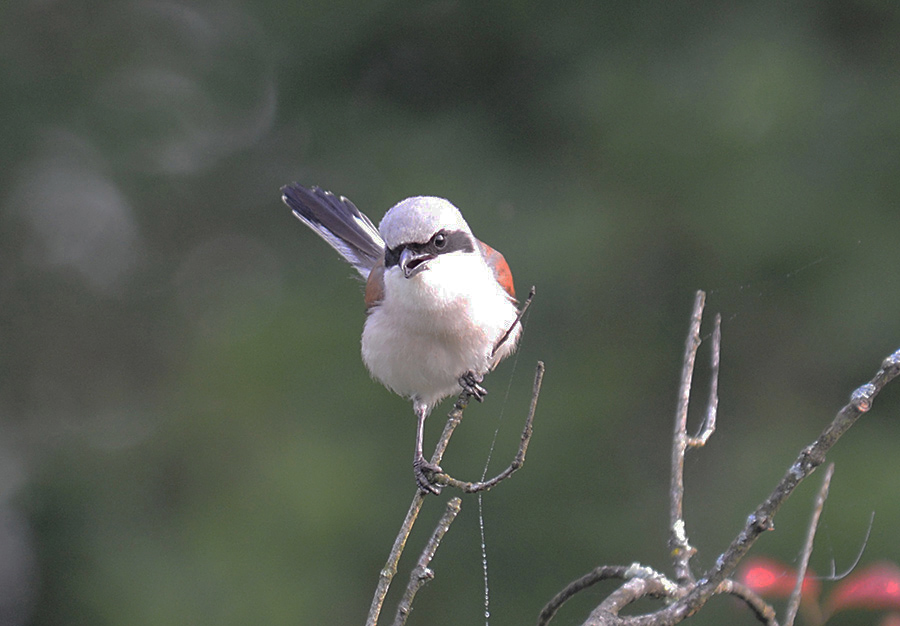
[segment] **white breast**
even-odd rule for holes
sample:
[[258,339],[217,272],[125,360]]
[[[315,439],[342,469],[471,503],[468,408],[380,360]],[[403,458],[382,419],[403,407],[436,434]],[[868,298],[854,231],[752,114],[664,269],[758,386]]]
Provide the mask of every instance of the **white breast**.
[[513,351],[520,331],[518,326],[493,359],[491,354],[496,343],[515,321],[517,311],[514,304],[496,281],[481,257],[475,254],[453,254],[439,257],[431,261],[428,269],[407,280],[396,266],[385,272],[385,295],[380,305],[369,311],[362,337],[362,357],[372,376],[396,393],[426,403],[430,409],[442,399],[459,392],[458,378],[470,370],[483,376],[500,360]]

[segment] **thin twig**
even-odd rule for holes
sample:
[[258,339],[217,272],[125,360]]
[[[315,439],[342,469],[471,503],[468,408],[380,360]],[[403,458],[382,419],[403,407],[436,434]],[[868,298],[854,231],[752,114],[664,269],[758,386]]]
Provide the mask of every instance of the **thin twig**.
[[714,330],[712,335],[711,356],[710,389],[705,420],[700,431],[696,436],[688,438],[687,444],[690,449],[704,446],[715,431],[718,405],[718,383],[720,364],[721,338],[721,315],[716,313],[714,324]]
[[701,342],[700,330],[706,294],[702,291],[696,291],[689,332],[686,341],[676,414],[672,449],[670,495],[670,529],[669,548],[674,561],[676,579],[682,583],[693,580],[688,562],[696,551],[690,544],[687,537],[683,515],[684,479],[684,457],[688,446],[687,419],[693,373],[697,351]]
[[526,298],[514,321],[493,347],[491,357],[495,356],[499,348],[508,338],[515,328],[520,322],[522,318],[531,304],[536,292],[536,287],[532,286],[527,297]]
[[814,540],[820,517],[826,501],[832,476],[834,471],[834,463],[830,463],[827,467],[823,482],[817,494],[803,549],[801,553],[796,583],[787,605],[784,622],[785,626],[792,626],[798,612],[802,595],[802,589],[813,548]]
[[397,571],[397,566],[410,533],[424,501],[424,493],[417,490],[404,521],[392,547],[385,566],[380,573],[378,582],[367,619],[366,626],[376,626],[388,591],[393,578]]
[[417,592],[423,585],[434,577],[434,572],[428,567],[442,539],[459,512],[461,505],[461,500],[458,496],[448,502],[445,511],[420,556],[416,566],[410,574],[410,580],[398,607],[393,626],[404,626],[411,611],[413,601]]
[[543,362],[539,361],[536,368],[530,405],[521,437],[518,450],[511,464],[496,476],[486,481],[472,482],[461,481],[452,477],[445,473],[436,474],[434,482],[443,486],[451,486],[468,493],[474,493],[489,490],[518,470],[524,463],[528,445],[533,431],[533,421],[540,392],[543,376],[545,369]]
[[828,581],[838,581],[843,579],[855,570],[861,560],[868,543],[874,523],[875,511],[870,512],[870,520],[867,529],[856,556],[851,564],[840,573],[836,573],[836,563],[832,557],[830,573],[828,576],[820,576],[820,579]]
[[[397,572],[397,567],[401,556],[425,498],[425,493],[417,489],[407,514],[395,539],[385,566],[380,573],[378,582],[367,619],[366,626],[377,626],[382,608],[391,583]],[[431,463],[439,464],[455,429],[459,424],[468,401],[467,393],[462,393],[457,400],[452,411],[449,413],[447,421],[432,456]]]
[[565,602],[579,592],[588,588],[601,581],[615,578],[624,579],[629,566],[600,566],[568,585],[546,604],[539,616],[537,626],[546,626]]

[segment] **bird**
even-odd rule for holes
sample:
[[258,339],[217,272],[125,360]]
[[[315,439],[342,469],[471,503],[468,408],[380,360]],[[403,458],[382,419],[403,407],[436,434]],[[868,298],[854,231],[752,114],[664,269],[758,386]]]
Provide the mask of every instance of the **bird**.
[[522,327],[512,274],[503,254],[477,239],[457,207],[444,198],[432,196],[411,196],[390,207],[377,226],[348,199],[315,186],[308,188],[294,182],[281,188],[282,199],[295,215],[340,254],[365,280],[364,298],[366,314],[361,341],[361,357],[371,376],[391,391],[411,401],[417,422],[413,467],[417,486],[422,492],[438,494],[441,488],[433,478],[444,470],[423,457],[423,431],[426,418],[444,398],[463,392],[481,402],[487,393],[481,384],[486,374],[516,350]]

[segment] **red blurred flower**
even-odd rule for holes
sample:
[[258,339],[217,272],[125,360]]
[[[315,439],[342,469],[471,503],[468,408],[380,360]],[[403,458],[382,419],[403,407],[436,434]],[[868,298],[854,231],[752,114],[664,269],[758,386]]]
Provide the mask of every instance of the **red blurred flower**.
[[[797,572],[777,560],[765,557],[748,558],[739,571],[737,580],[741,582],[760,595],[777,598],[785,598],[790,596],[796,583]],[[802,600],[811,600],[817,598],[820,590],[820,585],[812,572],[808,571],[803,583]]]
[[885,562],[874,564],[861,569],[853,573],[841,581],[830,596],[828,605],[831,612],[852,608],[873,609],[900,609],[900,569],[894,563]]

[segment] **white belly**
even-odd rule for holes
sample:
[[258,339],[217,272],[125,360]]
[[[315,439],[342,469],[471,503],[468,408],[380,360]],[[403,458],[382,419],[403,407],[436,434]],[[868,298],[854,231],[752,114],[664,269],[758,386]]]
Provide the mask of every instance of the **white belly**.
[[515,321],[517,310],[483,262],[463,266],[457,256],[452,263],[436,263],[411,279],[404,278],[399,272],[385,272],[385,299],[368,313],[362,337],[362,357],[372,376],[397,394],[425,403],[430,409],[442,399],[460,391],[459,377],[470,371],[483,376],[500,360],[513,351],[520,331],[518,326],[493,358],[494,346]]

